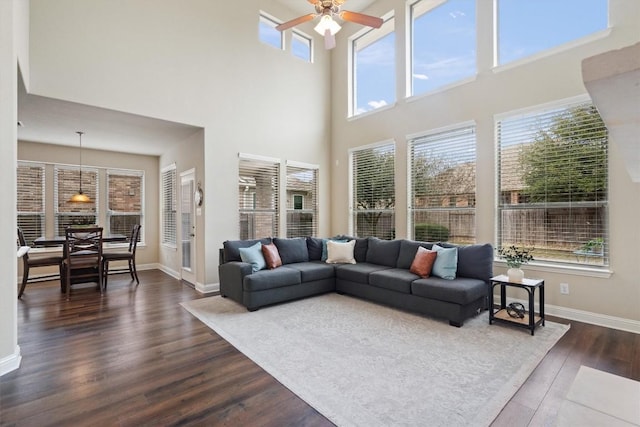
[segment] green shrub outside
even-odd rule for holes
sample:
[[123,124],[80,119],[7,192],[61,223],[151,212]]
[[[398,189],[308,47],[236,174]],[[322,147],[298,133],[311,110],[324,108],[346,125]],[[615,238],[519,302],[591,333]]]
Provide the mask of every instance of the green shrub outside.
[[419,241],[434,242],[445,242],[449,240],[449,230],[447,227],[436,224],[416,224],[414,228],[414,236],[415,240]]

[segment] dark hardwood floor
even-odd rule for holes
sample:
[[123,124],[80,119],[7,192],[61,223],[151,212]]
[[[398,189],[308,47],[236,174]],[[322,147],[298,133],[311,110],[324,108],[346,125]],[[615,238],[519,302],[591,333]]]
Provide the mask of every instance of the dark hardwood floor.
[[[101,298],[94,286],[74,290],[70,301],[66,301],[55,281],[28,285],[22,300],[18,301],[18,335],[23,357],[20,369],[0,377],[0,426],[114,426],[217,425],[240,426],[323,426],[331,423],[181,307],[180,302],[203,297],[194,290],[160,271],[141,271],[139,287],[131,282],[127,274],[110,276],[108,292]],[[558,409],[580,366],[585,365],[640,381],[640,335],[574,322],[571,329],[549,353],[495,421],[494,426],[531,426],[552,425]]]

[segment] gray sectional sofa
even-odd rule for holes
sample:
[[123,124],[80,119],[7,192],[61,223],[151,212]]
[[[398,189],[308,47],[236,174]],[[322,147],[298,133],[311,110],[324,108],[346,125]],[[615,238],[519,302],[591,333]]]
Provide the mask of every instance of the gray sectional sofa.
[[[457,247],[458,260],[456,278],[451,280],[433,276],[422,278],[409,271],[419,246],[431,249],[434,243],[405,240],[381,240],[373,237],[353,239],[342,236],[342,240],[356,240],[354,251],[355,264],[328,264],[322,261],[323,238],[283,238],[225,241],[220,252],[219,274],[221,295],[232,299],[252,311],[264,306],[329,292],[336,292],[362,298],[398,308],[446,319],[454,326],[461,327],[464,321],[487,308],[494,254],[491,244],[459,246],[438,242],[441,247]],[[240,249],[252,246],[259,242],[266,244],[275,243],[283,265],[274,269],[265,269],[253,272],[252,265],[241,261]]]

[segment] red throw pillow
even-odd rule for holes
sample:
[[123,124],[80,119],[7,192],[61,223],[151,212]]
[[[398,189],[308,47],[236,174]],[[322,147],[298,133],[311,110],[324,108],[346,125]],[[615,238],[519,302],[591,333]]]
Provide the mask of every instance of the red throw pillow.
[[278,267],[282,265],[282,263],[276,244],[272,243],[267,245],[262,244],[262,251],[265,261],[266,265],[268,269],[273,269]]
[[437,252],[429,250],[423,247],[419,247],[410,268],[410,272],[411,272],[423,278],[427,278],[430,276],[433,265],[437,256]]

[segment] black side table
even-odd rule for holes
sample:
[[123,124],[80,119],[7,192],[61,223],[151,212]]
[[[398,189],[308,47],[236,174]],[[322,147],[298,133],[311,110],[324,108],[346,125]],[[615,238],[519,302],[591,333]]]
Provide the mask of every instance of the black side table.
[[[544,326],[545,322],[544,305],[544,280],[538,279],[523,279],[522,283],[510,282],[506,275],[500,275],[491,278],[491,286],[489,300],[489,322],[491,325],[494,321],[512,324],[529,329],[533,336],[536,327],[540,325]],[[528,304],[527,311],[524,318],[512,317],[507,313],[506,296],[506,286],[524,289],[528,292]],[[494,308],[494,288],[500,285],[500,308]],[[534,300],[536,289],[538,289],[539,301],[539,314],[534,313]]]

